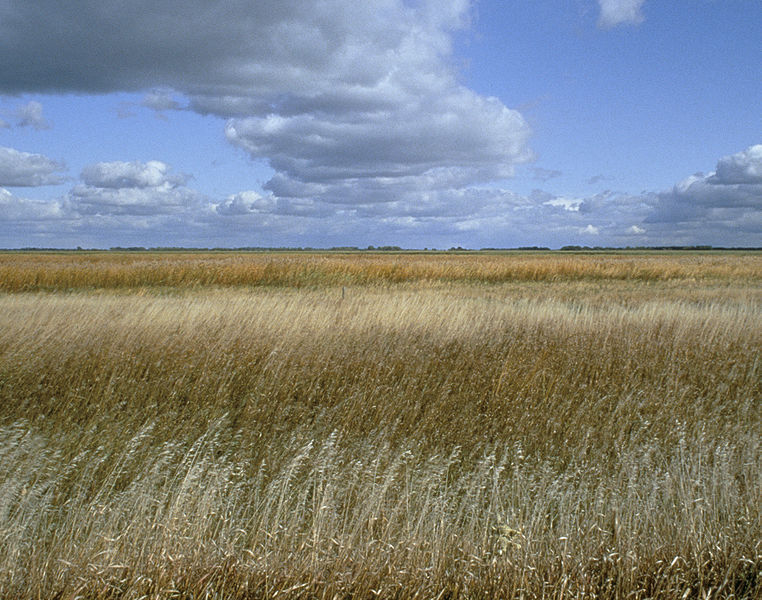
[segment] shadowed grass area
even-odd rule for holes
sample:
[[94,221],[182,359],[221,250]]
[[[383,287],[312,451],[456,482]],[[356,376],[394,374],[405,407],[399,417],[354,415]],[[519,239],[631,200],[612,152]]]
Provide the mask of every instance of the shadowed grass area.
[[581,280],[468,284],[331,288],[188,289],[174,294],[121,291],[5,294],[0,301],[0,598],[174,598],[490,597],[521,598],[757,598],[762,592],[762,302],[754,274],[743,284],[697,277],[697,281]]

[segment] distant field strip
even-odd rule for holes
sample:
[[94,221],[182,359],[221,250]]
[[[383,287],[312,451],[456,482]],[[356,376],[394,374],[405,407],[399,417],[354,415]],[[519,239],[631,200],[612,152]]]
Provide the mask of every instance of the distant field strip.
[[[579,279],[472,282],[464,275],[455,283],[391,284],[372,270],[383,267],[444,274],[510,269],[510,257],[450,257],[188,256],[169,258],[96,256],[90,280],[79,257],[30,257],[25,271],[83,272],[81,284],[58,275],[26,292],[0,293],[0,598],[575,598],[756,599],[762,596],[762,307],[758,256],[612,257],[569,257],[569,270],[650,269],[664,279]],[[136,274],[142,268],[177,274],[215,268],[324,269],[321,284],[260,284],[184,283],[173,289]],[[515,263],[542,273],[559,270],[568,258],[529,254]],[[340,273],[357,271],[370,283],[336,290]],[[111,270],[136,284],[105,285]]]
[[157,287],[187,288],[192,287],[280,286],[299,287],[404,283],[496,283],[518,281],[628,280],[639,281],[691,280],[718,280],[762,283],[762,253],[639,253],[577,254],[549,253],[463,254],[283,253],[108,253],[104,252],[30,253],[0,253],[0,291],[20,291]]

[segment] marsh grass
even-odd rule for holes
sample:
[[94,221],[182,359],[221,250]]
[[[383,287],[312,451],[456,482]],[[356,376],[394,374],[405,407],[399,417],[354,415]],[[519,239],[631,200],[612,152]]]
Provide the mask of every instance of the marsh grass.
[[512,283],[495,285],[353,286],[346,294],[323,288],[189,289],[181,293],[86,292],[5,294],[0,301],[0,598],[378,598],[758,598],[762,590],[762,325],[759,290],[752,285],[581,280]]

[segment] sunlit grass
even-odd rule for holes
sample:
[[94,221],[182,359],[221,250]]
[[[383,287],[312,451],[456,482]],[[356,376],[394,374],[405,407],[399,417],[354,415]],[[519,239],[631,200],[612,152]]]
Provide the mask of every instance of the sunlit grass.
[[[141,284],[136,289],[4,294],[0,302],[0,598],[297,597],[757,598],[762,591],[762,322],[759,272],[722,256],[724,275],[681,275],[654,281],[615,278],[485,282],[349,285],[345,291],[332,286],[278,286],[230,289],[202,286],[174,290]],[[475,262],[456,268],[487,269]]]
[[457,283],[492,284],[519,281],[587,281],[624,280],[647,282],[708,280],[740,282],[751,279],[759,283],[762,271],[762,253],[619,253],[597,254],[532,253],[430,255],[411,253],[392,254],[238,253],[68,252],[64,253],[0,253],[0,291],[66,290],[70,289],[162,287],[173,288],[259,286],[307,287],[346,285],[383,285],[405,283]]

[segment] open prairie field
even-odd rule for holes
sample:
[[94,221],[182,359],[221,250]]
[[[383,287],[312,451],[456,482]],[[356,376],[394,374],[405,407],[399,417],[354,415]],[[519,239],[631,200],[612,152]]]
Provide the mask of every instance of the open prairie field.
[[0,598],[481,598],[754,599],[762,597],[762,253],[464,254],[389,254],[99,253],[0,253]]
[[554,253],[548,252],[518,253],[328,253],[286,252],[279,253],[247,252],[50,252],[46,253],[0,252],[0,290],[5,292],[97,289],[174,288],[265,286],[307,287],[341,285],[434,284],[491,284],[533,281],[628,281],[641,282],[674,281],[688,282],[703,281],[737,284],[759,283],[762,276],[762,252],[707,253],[685,252]]

